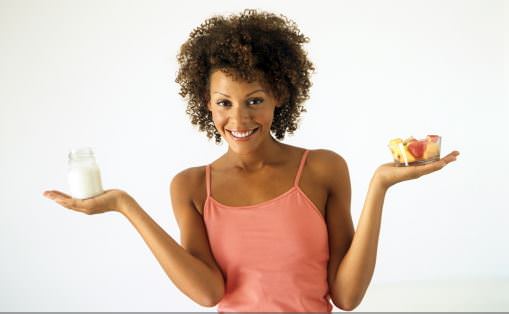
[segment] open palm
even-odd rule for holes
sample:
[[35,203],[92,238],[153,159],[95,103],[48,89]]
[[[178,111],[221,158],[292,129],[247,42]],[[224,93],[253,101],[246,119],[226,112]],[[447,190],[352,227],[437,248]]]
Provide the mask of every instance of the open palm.
[[48,198],[54,201],[63,207],[87,214],[97,214],[112,211],[117,211],[119,208],[119,202],[126,194],[124,191],[116,189],[111,189],[105,191],[101,194],[91,198],[80,200],[82,199],[76,199],[62,192],[53,190],[44,192],[43,195]]
[[449,163],[455,161],[460,152],[456,151],[453,151],[446,156],[436,161],[423,165],[402,167],[397,165],[394,162],[381,165],[375,172],[375,177],[387,188],[399,182],[415,179],[441,169]]

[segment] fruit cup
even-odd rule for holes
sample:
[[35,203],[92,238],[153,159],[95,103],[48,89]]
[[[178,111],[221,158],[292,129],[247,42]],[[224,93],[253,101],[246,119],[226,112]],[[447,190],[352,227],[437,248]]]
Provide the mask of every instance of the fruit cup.
[[409,166],[426,164],[440,159],[441,137],[437,135],[427,135],[425,139],[420,140],[410,137],[404,140],[400,138],[396,138],[390,141],[388,145],[397,166]]

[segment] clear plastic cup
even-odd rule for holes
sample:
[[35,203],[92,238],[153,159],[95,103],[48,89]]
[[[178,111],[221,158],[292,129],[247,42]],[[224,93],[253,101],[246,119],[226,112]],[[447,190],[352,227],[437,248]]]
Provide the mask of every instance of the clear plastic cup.
[[440,159],[441,143],[441,137],[436,135],[429,135],[424,139],[420,140],[410,137],[404,140],[397,138],[390,141],[388,146],[393,157],[394,161],[397,166],[410,166],[426,164]]

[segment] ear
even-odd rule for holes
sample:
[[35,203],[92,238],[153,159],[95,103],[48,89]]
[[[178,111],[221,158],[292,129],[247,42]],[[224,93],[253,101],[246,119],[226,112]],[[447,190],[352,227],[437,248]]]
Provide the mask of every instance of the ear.
[[282,107],[284,102],[284,101],[283,97],[279,97],[275,99],[276,104],[275,107],[278,108]]
[[288,93],[287,91],[284,91],[282,95],[279,96],[276,100],[276,107],[281,107],[289,100]]
[[277,99],[276,103],[276,107],[278,108],[282,107],[287,103],[288,99],[284,97],[280,97],[282,98]]

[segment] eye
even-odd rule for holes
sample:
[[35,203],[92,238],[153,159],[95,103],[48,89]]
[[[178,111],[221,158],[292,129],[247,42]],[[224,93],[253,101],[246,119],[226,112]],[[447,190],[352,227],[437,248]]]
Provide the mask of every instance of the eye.
[[248,99],[248,103],[251,105],[255,105],[263,103],[264,99],[260,98],[253,98],[249,100]]
[[227,106],[231,103],[227,100],[219,100],[215,103],[218,105],[223,107],[226,106]]

